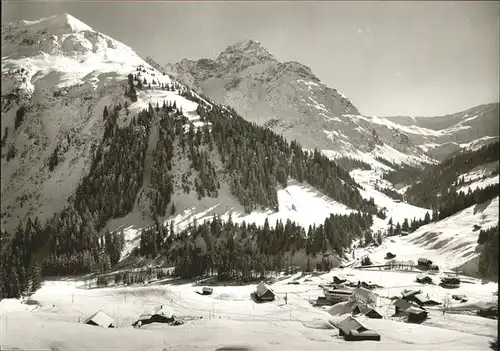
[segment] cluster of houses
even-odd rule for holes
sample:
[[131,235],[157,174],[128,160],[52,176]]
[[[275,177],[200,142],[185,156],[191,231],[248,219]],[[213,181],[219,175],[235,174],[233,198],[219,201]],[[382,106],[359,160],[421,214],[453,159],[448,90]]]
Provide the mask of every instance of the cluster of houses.
[[428,316],[428,312],[425,307],[428,306],[434,306],[442,304],[434,300],[430,299],[428,295],[426,296],[419,290],[406,290],[402,292],[402,297],[396,299],[393,305],[395,306],[395,312],[394,316],[406,316],[406,321],[410,323],[421,323],[426,320]]
[[[377,307],[377,295],[360,283],[354,288],[347,287],[346,279],[342,276],[335,276],[333,282],[323,286],[324,296],[318,298],[315,305],[333,305],[342,302],[346,302],[343,307],[342,314],[347,313],[350,315],[336,326],[339,330],[339,335],[348,341],[357,340],[380,340],[381,336],[376,332],[363,325],[357,318],[362,315],[368,318],[380,319],[384,317]],[[406,317],[405,321],[409,323],[423,323],[428,317],[429,312],[426,306],[434,306],[442,304],[430,298],[419,290],[404,290],[401,296],[393,298],[393,302],[394,312],[393,317]],[[417,281],[423,284],[433,284],[433,279],[431,275],[424,273],[417,276]]]
[[368,328],[359,321],[356,317],[363,315],[369,318],[382,319],[383,317],[376,307],[377,296],[373,292],[359,284],[356,288],[352,289],[347,288],[342,285],[345,281],[343,277],[338,276],[334,278],[334,284],[324,287],[325,298],[324,299],[334,304],[340,302],[346,302],[345,311],[352,314],[335,326],[339,329],[339,336],[343,337],[345,341],[354,341],[369,340],[380,341],[381,337],[378,333]]
[[[440,281],[439,285],[445,288],[452,289],[459,288],[460,286],[460,279],[457,277],[449,276],[445,276],[440,279]],[[436,278],[432,275],[424,272],[416,276],[416,281],[422,284],[436,284],[435,279]]]

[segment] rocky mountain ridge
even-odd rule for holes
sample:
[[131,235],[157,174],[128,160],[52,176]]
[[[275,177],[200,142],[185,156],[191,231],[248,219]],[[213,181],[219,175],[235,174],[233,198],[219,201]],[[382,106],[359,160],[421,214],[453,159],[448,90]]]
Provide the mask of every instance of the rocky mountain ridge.
[[[278,62],[260,43],[250,40],[244,40],[228,47],[214,60],[204,58],[196,61],[185,59],[176,64],[168,64],[163,67],[166,72],[186,84],[195,87],[215,101],[229,105],[248,120],[267,126],[288,138],[298,140],[307,148],[319,148],[325,150],[331,155],[350,154],[356,157],[363,157],[358,153],[368,154],[371,161],[379,157],[392,161],[395,157],[387,159],[387,153],[402,153],[408,155],[412,164],[433,162],[442,159],[468,145],[482,145],[498,138],[498,104],[485,105],[451,115],[431,118],[365,116],[340,92],[322,83],[309,67],[296,62]],[[464,115],[471,116],[466,120],[460,118]]]

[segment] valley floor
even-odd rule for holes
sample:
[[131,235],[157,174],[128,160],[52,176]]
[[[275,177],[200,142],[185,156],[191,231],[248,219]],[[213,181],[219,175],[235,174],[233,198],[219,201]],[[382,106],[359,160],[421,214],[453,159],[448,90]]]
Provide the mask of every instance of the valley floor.
[[[477,280],[469,279],[471,283],[463,283],[459,289],[447,290],[435,285],[421,285],[415,282],[416,273],[378,270],[374,271],[346,268],[332,271],[322,275],[297,275],[277,278],[272,286],[277,298],[272,302],[257,304],[250,297],[256,285],[232,286],[215,286],[213,296],[200,295],[201,287],[189,282],[165,281],[144,286],[85,289],[82,281],[68,280],[48,281],[32,298],[38,305],[21,304],[18,300],[6,299],[1,301],[1,349],[72,350],[213,350],[225,346],[245,346],[249,350],[329,350],[333,348],[382,350],[486,350],[489,342],[497,335],[497,321],[466,314],[442,314],[440,307],[430,310],[430,318],[421,325],[407,323],[392,317],[394,310],[388,297],[399,294],[405,288],[418,288],[439,302],[451,294],[464,293],[469,298],[468,305],[494,301],[497,287],[495,283],[483,284]],[[317,285],[331,282],[334,275],[341,273],[352,281],[370,281],[385,287],[374,291],[379,295],[377,306],[385,318],[380,320],[361,318],[362,322],[380,334],[381,341],[346,342],[338,336],[338,330],[330,325],[344,319],[346,315],[339,315],[340,305],[332,307],[313,307],[310,302],[322,294],[322,289]],[[175,312],[176,318],[186,320],[184,325],[150,324],[135,330],[131,325],[142,313],[150,313],[161,304],[169,305]],[[115,319],[118,329],[107,329],[86,325],[78,322],[100,309]],[[287,284],[293,280],[299,281],[298,285]],[[452,300],[452,308],[461,304]]]

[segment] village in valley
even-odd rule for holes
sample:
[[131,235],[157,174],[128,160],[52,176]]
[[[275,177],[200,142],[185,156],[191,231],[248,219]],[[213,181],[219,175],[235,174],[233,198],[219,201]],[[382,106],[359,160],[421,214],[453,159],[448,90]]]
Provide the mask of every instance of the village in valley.
[[[380,347],[370,344],[372,349],[434,349],[439,345],[445,345],[444,349],[452,350],[461,345],[476,345],[479,339],[493,336],[497,324],[496,284],[464,276],[458,272],[442,271],[427,258],[419,258],[416,264],[409,261],[397,261],[397,254],[385,252],[385,262],[368,265],[360,265],[369,255],[383,257],[383,246],[366,251],[366,247],[357,253],[359,258],[326,272],[316,270],[309,273],[301,272],[299,267],[290,266],[286,270],[266,279],[252,283],[231,282],[219,283],[214,275],[187,281],[172,277],[173,269],[150,266],[145,268],[126,269],[99,276],[89,276],[75,280],[70,278],[45,282],[42,289],[13,309],[30,310],[32,314],[54,322],[54,327],[47,324],[39,326],[49,334],[60,326],[65,330],[74,325],[80,333],[94,335],[93,328],[101,329],[99,340],[113,339],[117,337],[116,331],[106,336],[105,329],[129,331],[138,338],[143,338],[138,333],[146,333],[151,342],[160,337],[159,331],[167,332],[173,343],[179,342],[186,326],[194,333],[213,334],[214,341],[221,328],[238,328],[241,323],[247,323],[249,331],[257,332],[263,328],[273,331],[277,324],[302,334],[306,329],[314,349],[328,349],[333,341],[344,349],[350,349],[359,341],[380,343]],[[224,339],[234,339],[233,345],[259,345],[237,330],[233,337],[225,335]],[[10,334],[20,332],[15,324],[6,320],[2,326],[2,331]],[[439,336],[428,338],[432,328],[441,328]],[[280,345],[292,345],[276,336]]]

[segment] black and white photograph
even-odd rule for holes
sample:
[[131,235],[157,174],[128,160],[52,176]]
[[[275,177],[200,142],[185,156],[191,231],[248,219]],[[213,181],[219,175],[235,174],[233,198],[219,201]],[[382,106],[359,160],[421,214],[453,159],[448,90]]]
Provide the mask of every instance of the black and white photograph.
[[498,351],[498,305],[500,109],[500,1],[269,1],[1,0],[1,75],[0,350],[19,350],[292,351],[351,350]]

